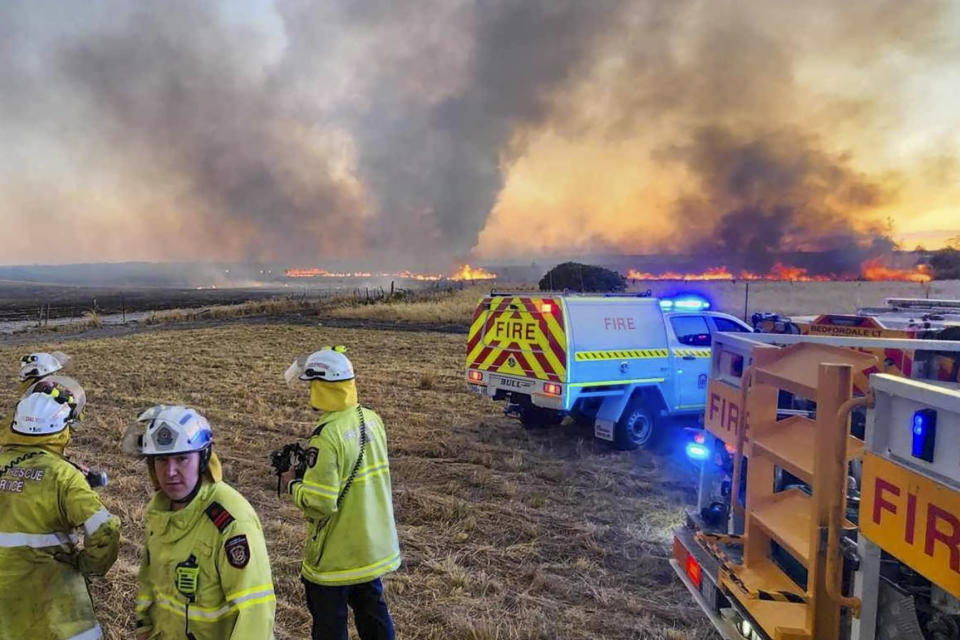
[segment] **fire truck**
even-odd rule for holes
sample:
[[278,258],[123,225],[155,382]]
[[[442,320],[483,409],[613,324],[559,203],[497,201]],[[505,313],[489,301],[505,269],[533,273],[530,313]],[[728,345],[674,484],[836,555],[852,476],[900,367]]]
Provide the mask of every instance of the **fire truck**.
[[[960,343],[951,341],[786,334],[720,334],[714,337],[704,432],[698,446],[703,454],[696,507],[687,512],[686,523],[675,531],[672,566],[718,632],[727,640],[955,640],[960,639],[960,391],[954,367],[942,367],[941,359],[960,361]],[[909,354],[910,369],[886,373],[878,354]],[[860,409],[866,414],[858,431],[850,415]],[[795,409],[795,398],[806,399],[811,405]]]
[[790,333],[806,335],[842,336],[851,337],[941,339],[955,339],[960,336],[960,300],[909,298],[887,298],[886,306],[861,308],[854,314],[826,314],[793,318],[782,317],[773,313],[755,313],[751,318],[755,330],[767,333]]
[[469,332],[466,353],[466,381],[470,390],[507,403],[506,411],[528,426],[559,423],[568,413],[581,423],[593,425],[595,437],[612,442],[621,450],[653,446],[671,426],[697,425],[703,414],[713,335],[719,332],[750,333],[751,327],[732,316],[710,310],[708,300],[691,294],[659,299],[644,295],[588,295],[561,293],[494,293],[479,300]]

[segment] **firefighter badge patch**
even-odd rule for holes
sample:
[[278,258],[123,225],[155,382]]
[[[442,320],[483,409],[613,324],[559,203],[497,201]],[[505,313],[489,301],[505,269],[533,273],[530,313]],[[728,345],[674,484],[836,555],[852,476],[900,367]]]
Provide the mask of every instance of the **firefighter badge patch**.
[[229,564],[235,568],[242,569],[248,564],[250,557],[250,549],[245,535],[240,535],[229,539],[225,544],[225,551]]
[[305,455],[305,461],[308,467],[308,468],[312,468],[316,465],[318,453],[318,448],[311,447],[306,450]]

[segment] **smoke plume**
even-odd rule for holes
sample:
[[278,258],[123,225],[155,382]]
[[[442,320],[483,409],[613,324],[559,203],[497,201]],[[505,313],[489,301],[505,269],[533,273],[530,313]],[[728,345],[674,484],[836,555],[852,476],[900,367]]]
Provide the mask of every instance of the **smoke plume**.
[[[955,161],[960,124],[945,95],[924,104],[937,128],[904,120],[914,94],[960,58],[949,37],[959,13],[944,1],[854,3],[668,0],[522,0],[389,2],[385,0],[252,0],[245,2],[98,0],[84,4],[11,0],[0,5],[0,130],[7,150],[0,164],[0,221],[15,239],[0,262],[59,262],[109,260],[276,260],[307,265],[345,264],[447,269],[451,260],[604,251],[696,251],[719,261],[735,256],[760,271],[784,251],[820,249],[849,260],[884,248],[885,219],[907,220],[903,202],[955,203],[955,181],[927,179]],[[70,230],[55,253],[36,254],[50,227]]]

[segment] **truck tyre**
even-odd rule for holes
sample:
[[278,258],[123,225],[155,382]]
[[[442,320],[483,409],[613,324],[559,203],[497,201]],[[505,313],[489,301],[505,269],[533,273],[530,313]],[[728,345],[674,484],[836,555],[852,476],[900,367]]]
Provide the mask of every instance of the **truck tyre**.
[[616,425],[614,432],[614,446],[620,450],[633,450],[639,448],[649,449],[653,447],[658,438],[660,430],[651,411],[639,400],[633,400],[627,406],[625,411]]
[[557,411],[534,406],[526,406],[520,410],[520,420],[525,429],[532,429],[559,424],[563,420],[563,415]]

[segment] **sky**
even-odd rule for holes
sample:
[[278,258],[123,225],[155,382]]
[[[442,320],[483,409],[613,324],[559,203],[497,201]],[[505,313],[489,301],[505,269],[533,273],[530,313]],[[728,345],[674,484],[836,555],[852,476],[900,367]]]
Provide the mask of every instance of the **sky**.
[[784,252],[828,249],[860,259],[893,246],[937,248],[960,233],[960,5],[947,0],[894,1],[772,0],[323,0],[169,0],[147,3],[134,0],[5,0],[0,6],[0,228],[6,229],[0,264],[120,261],[284,261],[301,267],[343,262],[372,267],[443,269],[465,261],[530,260],[538,255],[608,253],[696,253],[714,264],[736,258],[762,270]]

